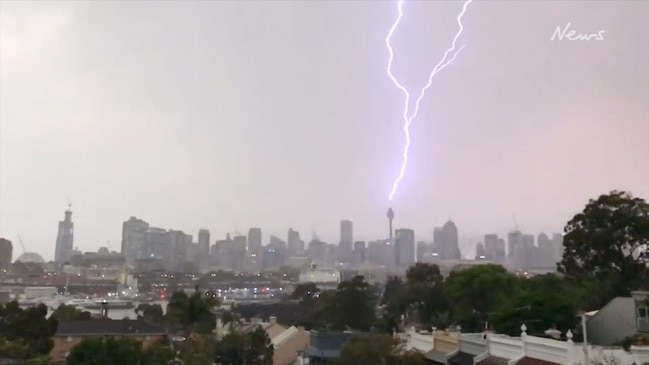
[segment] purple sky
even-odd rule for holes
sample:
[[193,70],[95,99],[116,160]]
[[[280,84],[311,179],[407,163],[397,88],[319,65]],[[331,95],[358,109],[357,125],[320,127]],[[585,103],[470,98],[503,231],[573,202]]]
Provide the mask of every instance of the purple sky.
[[[284,237],[291,226],[309,239],[314,229],[322,239],[337,241],[340,219],[354,220],[357,239],[371,239],[386,235],[387,194],[398,171],[403,143],[402,95],[386,75],[387,50],[383,40],[396,15],[395,1],[221,2],[122,2],[114,1],[34,2],[3,1],[0,6],[0,236],[15,240],[20,233],[28,249],[52,258],[57,225],[71,197],[74,213],[76,246],[88,251],[110,242],[119,249],[122,222],[134,214],[159,227],[181,229],[196,236],[198,228],[210,228],[213,238],[254,226],[262,227],[265,239],[272,233]],[[478,242],[485,232],[505,233],[513,227],[514,214],[522,231],[556,231],[591,198],[615,188],[649,198],[649,22],[649,1],[477,1],[466,11],[463,53],[435,79],[413,124],[410,164],[393,204],[396,226],[415,228],[417,240],[431,239],[433,227],[454,219],[465,244]],[[463,5],[459,1],[405,2],[403,20],[393,39],[395,74],[410,88],[419,89],[458,29],[454,18]],[[570,23],[579,34],[605,30],[603,41],[550,41],[553,31]]]

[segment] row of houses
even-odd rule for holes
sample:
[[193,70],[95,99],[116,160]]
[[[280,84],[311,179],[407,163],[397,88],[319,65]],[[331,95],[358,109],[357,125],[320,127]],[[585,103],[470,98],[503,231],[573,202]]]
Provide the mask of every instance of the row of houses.
[[[413,329],[393,335],[403,341],[405,349],[422,353],[429,364],[446,365],[551,365],[555,364],[568,365],[586,364],[591,365],[638,365],[649,364],[649,346],[631,346],[628,350],[618,347],[608,347],[575,343],[572,339],[572,333],[568,332],[563,340],[527,335],[524,326],[520,337],[513,337],[485,332],[485,333],[462,334],[457,330],[435,331],[431,333],[425,332],[418,332]],[[343,346],[357,334],[349,333],[329,333],[310,331],[310,345],[299,354],[296,365],[330,364],[339,357]]]

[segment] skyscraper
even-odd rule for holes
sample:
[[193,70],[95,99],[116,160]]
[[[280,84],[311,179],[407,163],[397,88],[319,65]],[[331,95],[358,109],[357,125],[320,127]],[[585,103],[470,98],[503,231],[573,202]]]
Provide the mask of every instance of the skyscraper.
[[287,240],[288,246],[288,254],[293,257],[298,256],[303,256],[305,252],[305,243],[301,240],[299,232],[289,228]]
[[250,228],[248,234],[248,245],[247,250],[250,255],[255,255],[256,257],[260,257],[262,250],[262,233],[260,228]]
[[352,257],[353,245],[353,222],[345,219],[341,221],[340,226],[340,239],[338,251],[338,259],[342,262],[351,262]]
[[59,222],[55,251],[55,262],[60,264],[66,262],[72,255],[74,240],[74,225],[71,218],[72,214],[70,206],[65,212],[65,216],[64,220]]
[[210,231],[206,229],[200,229],[198,235],[198,249],[199,255],[197,259],[199,268],[204,269],[209,267],[210,261]]
[[396,266],[410,266],[415,263],[416,255],[416,251],[414,230],[402,228],[395,231],[395,248]]
[[159,236],[165,236],[166,239],[167,232],[163,230],[155,230],[155,231],[151,241],[148,236],[149,227],[148,223],[135,217],[130,217],[127,221],[123,222],[122,235],[121,252],[125,257],[128,262],[133,262],[137,259],[140,258],[159,255],[158,256],[162,257],[166,251],[166,247],[154,250],[146,250],[150,240],[150,246],[155,246],[157,249]]
[[13,246],[11,241],[7,239],[3,238],[0,238],[0,266],[11,264],[12,260],[13,250]]

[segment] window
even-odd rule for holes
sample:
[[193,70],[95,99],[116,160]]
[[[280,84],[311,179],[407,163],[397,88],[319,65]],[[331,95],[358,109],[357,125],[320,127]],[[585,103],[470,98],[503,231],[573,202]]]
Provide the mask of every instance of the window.
[[638,310],[638,314],[639,318],[648,319],[649,319],[649,308],[645,307],[639,307]]

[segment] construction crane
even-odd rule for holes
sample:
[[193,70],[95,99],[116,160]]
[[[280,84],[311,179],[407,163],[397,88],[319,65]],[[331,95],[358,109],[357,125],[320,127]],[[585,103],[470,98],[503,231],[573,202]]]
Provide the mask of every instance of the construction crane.
[[27,252],[24,245],[22,238],[20,234],[18,234],[18,240],[21,246],[23,253],[23,254]]

